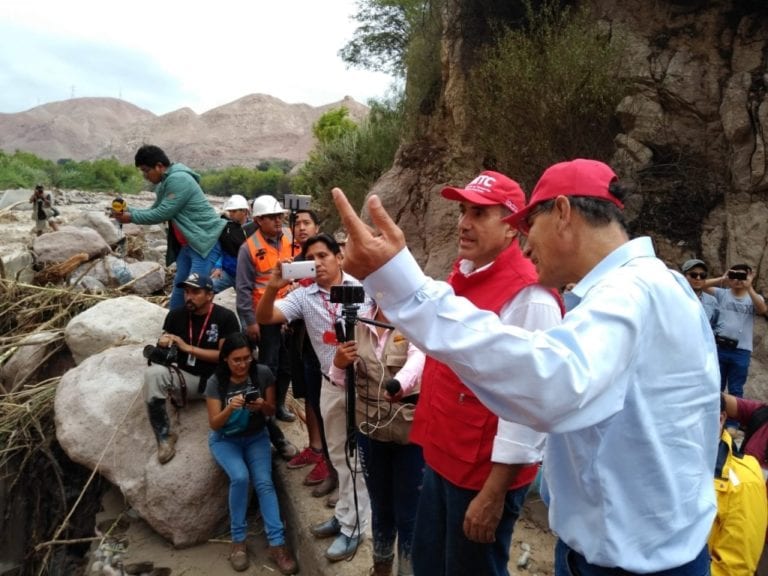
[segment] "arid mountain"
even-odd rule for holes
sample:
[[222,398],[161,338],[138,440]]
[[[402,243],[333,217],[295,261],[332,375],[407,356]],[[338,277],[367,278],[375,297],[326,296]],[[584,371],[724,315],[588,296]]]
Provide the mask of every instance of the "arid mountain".
[[253,166],[266,159],[286,159],[297,163],[305,160],[314,143],[311,126],[325,111],[342,106],[346,107],[354,120],[359,121],[367,114],[368,108],[349,97],[337,102],[314,108],[306,104],[289,104],[268,95],[253,94],[199,115],[187,107],[160,116],[122,100],[113,98],[79,98],[42,105],[21,113],[0,114],[0,148],[7,152],[23,150],[51,160],[66,158],[78,161],[114,157],[125,163],[131,163],[136,149],[143,143],[154,143],[164,148],[172,160],[183,162],[197,169],[217,168],[234,165]]

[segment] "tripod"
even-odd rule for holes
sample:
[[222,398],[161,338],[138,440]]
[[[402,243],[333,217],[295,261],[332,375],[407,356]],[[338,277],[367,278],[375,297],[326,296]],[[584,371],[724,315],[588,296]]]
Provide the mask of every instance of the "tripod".
[[[356,444],[356,421],[355,400],[356,396],[355,383],[356,377],[354,363],[345,368],[346,400],[347,451],[350,457],[354,456]],[[342,332],[340,322],[336,326],[336,338],[340,343],[354,339],[355,326],[358,321],[393,330],[393,325],[375,320],[358,317],[359,304],[347,302],[343,304],[341,312],[344,320],[344,328]]]

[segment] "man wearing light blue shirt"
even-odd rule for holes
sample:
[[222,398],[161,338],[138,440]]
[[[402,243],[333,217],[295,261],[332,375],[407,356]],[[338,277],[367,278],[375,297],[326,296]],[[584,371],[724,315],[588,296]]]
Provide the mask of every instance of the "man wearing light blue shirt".
[[449,365],[498,416],[550,434],[544,459],[550,498],[549,523],[559,538],[555,558],[557,576],[576,574],[584,576],[651,574],[670,576],[707,576],[710,572],[706,544],[717,507],[710,474],[717,453],[711,439],[718,434],[719,376],[714,340],[705,313],[683,277],[656,258],[649,238],[628,239],[622,213],[624,193],[611,169],[601,162],[580,159],[551,166],[540,178],[527,208],[510,216],[510,222],[528,237],[524,251],[536,267],[541,284],[556,287],[576,282],[571,294],[580,302],[565,315],[561,326],[532,332],[501,324],[498,318],[453,295],[449,285],[426,278],[405,247],[404,236],[383,209],[377,196],[368,200],[369,213],[382,234],[375,237],[356,215],[338,188],[333,195],[349,234],[346,263],[399,329],[421,349]]

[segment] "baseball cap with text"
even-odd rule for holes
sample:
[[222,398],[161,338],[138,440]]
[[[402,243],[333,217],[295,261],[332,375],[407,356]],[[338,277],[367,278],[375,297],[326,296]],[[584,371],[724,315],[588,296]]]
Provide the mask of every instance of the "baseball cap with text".
[[623,203],[610,192],[610,184],[619,179],[609,166],[602,162],[588,159],[576,159],[571,161],[558,163],[546,169],[535,186],[530,201],[525,209],[504,219],[518,229],[524,228],[527,217],[537,205],[560,196],[585,197],[600,199],[608,201],[614,204],[620,209],[624,208]]
[[192,273],[182,282],[176,284],[177,289],[187,287],[203,289],[209,291],[213,291],[213,282],[209,276],[196,273]]
[[501,173],[490,171],[484,171],[463,188],[451,187],[442,188],[441,195],[448,200],[465,201],[475,204],[488,206],[493,205],[503,205],[514,214],[523,209],[525,205],[525,195],[519,184]]

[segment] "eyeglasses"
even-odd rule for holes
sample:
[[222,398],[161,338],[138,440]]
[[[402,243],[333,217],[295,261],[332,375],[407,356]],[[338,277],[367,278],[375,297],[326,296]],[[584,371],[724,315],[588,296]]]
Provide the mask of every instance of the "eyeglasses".
[[688,272],[687,276],[693,279],[699,279],[703,280],[707,279],[707,273],[705,272]]
[[249,357],[237,358],[228,358],[228,361],[236,365],[243,365],[248,364],[252,362],[252,357],[248,356]]

